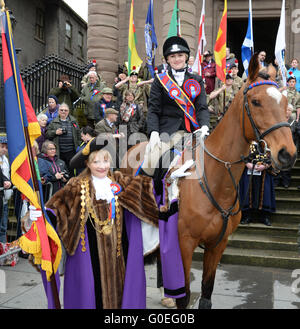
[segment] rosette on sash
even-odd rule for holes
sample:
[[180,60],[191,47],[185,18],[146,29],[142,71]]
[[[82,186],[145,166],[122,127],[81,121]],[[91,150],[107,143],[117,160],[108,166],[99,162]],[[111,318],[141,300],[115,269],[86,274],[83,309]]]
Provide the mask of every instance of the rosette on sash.
[[199,83],[194,79],[190,79],[185,82],[183,86],[184,90],[179,87],[178,84],[171,79],[167,72],[162,73],[157,75],[159,80],[168,93],[169,97],[175,100],[179,107],[184,113],[185,117],[185,124],[187,131],[191,132],[190,122],[192,124],[195,130],[199,128],[196,118],[196,113],[195,108],[193,102],[196,98],[201,92],[201,87]]

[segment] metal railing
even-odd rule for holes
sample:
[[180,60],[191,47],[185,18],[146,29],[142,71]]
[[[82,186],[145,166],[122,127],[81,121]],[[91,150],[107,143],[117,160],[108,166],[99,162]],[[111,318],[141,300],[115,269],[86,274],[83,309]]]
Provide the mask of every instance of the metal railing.
[[47,98],[51,89],[57,86],[57,81],[62,74],[67,74],[70,78],[72,84],[80,93],[81,89],[81,83],[82,78],[87,71],[87,65],[80,65],[55,55],[49,55],[24,68],[20,73],[21,75],[31,103],[36,113],[39,113],[47,107]]

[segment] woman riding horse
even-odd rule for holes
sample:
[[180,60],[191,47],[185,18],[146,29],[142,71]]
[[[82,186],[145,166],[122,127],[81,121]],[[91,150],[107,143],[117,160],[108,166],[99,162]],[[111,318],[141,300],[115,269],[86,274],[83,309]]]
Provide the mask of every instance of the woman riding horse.
[[160,154],[159,150],[164,148],[165,143],[171,140],[176,140],[182,136],[184,132],[195,132],[197,129],[203,136],[208,135],[209,117],[209,113],[206,101],[206,97],[204,85],[201,77],[195,74],[189,73],[187,69],[187,64],[190,54],[190,50],[186,41],[182,37],[174,36],[167,39],[163,46],[163,54],[168,64],[168,71],[160,74],[156,76],[151,87],[147,120],[148,133],[150,136],[150,140],[147,146],[144,163],[142,168],[146,174],[153,176],[154,172],[153,166],[148,163],[147,159],[151,158],[153,164],[153,155]]

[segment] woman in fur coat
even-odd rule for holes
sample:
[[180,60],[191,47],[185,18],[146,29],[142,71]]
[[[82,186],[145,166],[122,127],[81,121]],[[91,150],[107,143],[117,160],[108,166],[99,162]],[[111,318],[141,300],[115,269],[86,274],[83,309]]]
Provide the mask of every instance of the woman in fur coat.
[[[115,154],[111,142],[103,150],[103,144],[97,137],[90,141],[85,148],[75,155],[71,162],[72,168],[81,167],[86,163],[86,169],[77,177],[72,178],[65,187],[57,192],[46,204],[48,214],[67,252],[64,279],[64,308],[93,309],[114,309],[122,307],[123,292],[125,277],[126,243],[126,236],[123,223],[123,209],[127,210],[142,220],[151,223],[154,227],[158,225],[158,211],[153,192],[152,178],[143,176],[125,176],[120,171],[111,172],[113,154]],[[49,288],[49,282],[44,281],[45,289],[47,293],[49,308],[53,307],[53,297]]]

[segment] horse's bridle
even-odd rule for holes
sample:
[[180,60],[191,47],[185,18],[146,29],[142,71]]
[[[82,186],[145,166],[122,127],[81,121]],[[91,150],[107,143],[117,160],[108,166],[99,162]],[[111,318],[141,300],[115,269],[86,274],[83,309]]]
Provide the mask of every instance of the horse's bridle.
[[[223,163],[225,167],[228,171],[236,191],[236,195],[235,200],[232,206],[226,210],[221,207],[215,199],[210,191],[205,173],[205,170],[203,170],[203,183],[197,168],[196,161],[195,162],[195,167],[199,184],[200,184],[201,188],[204,193],[219,212],[220,212],[223,219],[223,225],[221,233],[216,243],[212,248],[215,248],[222,240],[227,228],[228,220],[230,216],[235,216],[241,209],[241,200],[239,200],[239,189],[238,184],[236,184],[235,180],[231,171],[231,166],[238,163],[243,162],[247,162],[248,158],[241,156],[240,160],[231,163],[222,160],[218,158],[209,152],[205,146],[204,141],[202,146],[205,152],[206,153],[217,161]],[[256,137],[256,142],[259,154],[264,156],[269,150],[266,143],[263,138],[267,135],[273,131],[282,127],[287,127],[291,128],[289,122],[281,122],[274,125],[262,133],[260,132],[255,123],[251,114],[250,108],[248,103],[247,92],[252,89],[258,86],[265,85],[270,85],[274,86],[279,87],[274,81],[266,80],[260,80],[262,81],[255,82],[249,85],[245,88],[243,92],[244,96],[243,113],[243,135],[248,144],[249,142],[245,135],[245,111],[247,114],[250,122]],[[238,200],[240,201],[239,208],[237,211],[233,212],[236,206]],[[261,151],[260,143],[264,143],[264,149],[265,150]],[[206,248],[200,245],[201,248],[206,249]],[[195,161],[194,155],[193,151],[193,158]]]
[[256,137],[256,141],[258,144],[262,141],[264,137],[273,131],[279,128],[283,127],[287,127],[291,128],[289,123],[287,121],[278,123],[272,126],[268,129],[262,133],[260,132],[255,123],[252,117],[249,105],[248,103],[247,92],[252,89],[258,86],[265,85],[270,85],[275,86],[279,88],[278,84],[276,82],[268,80],[260,80],[262,81],[255,82],[246,87],[243,92],[244,96],[244,104],[243,108],[245,111],[243,110],[243,135],[248,144],[249,143],[250,143],[248,139],[246,138],[245,133],[245,112],[247,113],[249,119],[254,132]]

